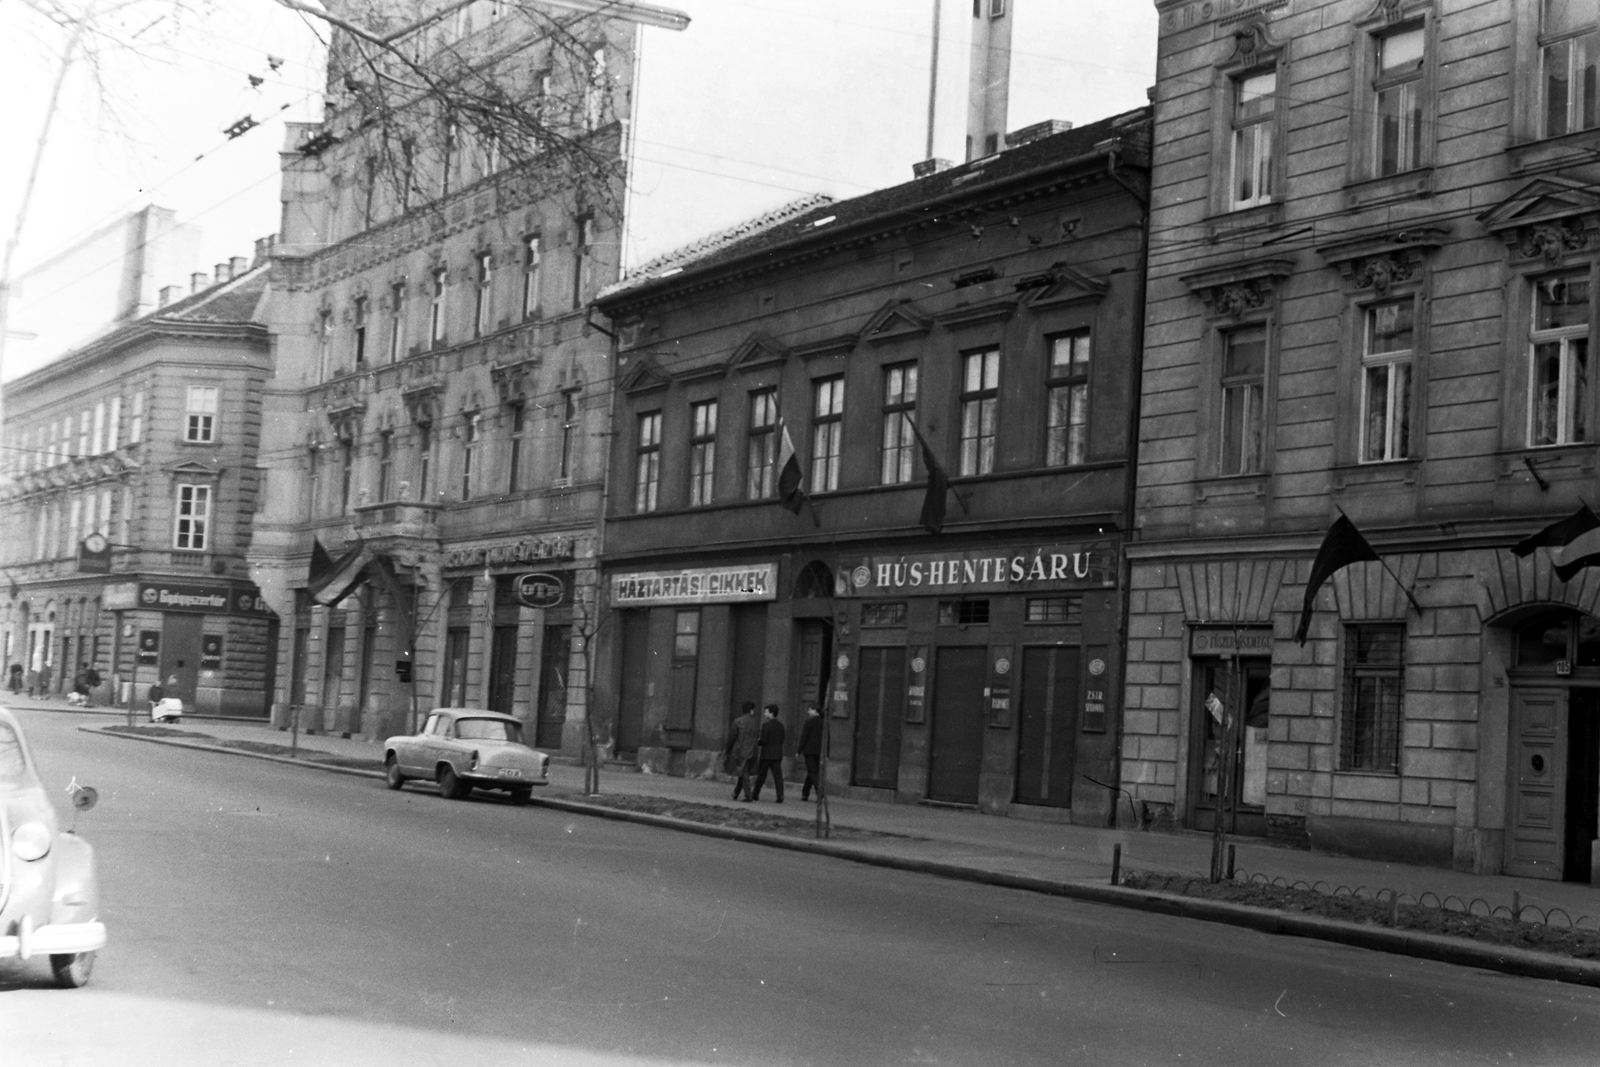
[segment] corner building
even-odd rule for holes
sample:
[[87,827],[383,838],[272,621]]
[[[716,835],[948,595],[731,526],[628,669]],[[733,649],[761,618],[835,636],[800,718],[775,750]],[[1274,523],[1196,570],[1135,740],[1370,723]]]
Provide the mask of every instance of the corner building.
[[[1453,4],[1427,0],[1348,0],[1202,3],[1161,1],[1151,235],[1121,785],[1175,824],[1205,830],[1221,813],[1238,831],[1359,855],[1584,882],[1593,879],[1600,786],[1600,574],[1586,569],[1561,582],[1545,549],[1519,559],[1508,548],[1596,495],[1596,413],[1589,337],[1600,310],[1600,125],[1581,58],[1600,27],[1600,7],[1540,0]],[[1384,560],[1345,567],[1318,593],[1307,643],[1292,640],[1312,561],[1326,529],[1344,512]],[[1234,794],[1218,791],[1226,749],[1218,706],[1241,708]]]
[[[1013,135],[1004,151],[848,201],[803,200],[642,268],[596,301],[620,336],[603,573],[605,601],[595,688],[617,752],[658,773],[717,775],[729,724],[744,702],[779,704],[792,750],[808,702],[826,714],[828,787],[839,793],[1105,824],[1116,775],[1132,395],[1138,351],[1148,111],[1135,111],[1073,130],[1052,122]],[[939,533],[920,523],[930,475],[917,434],[951,482]],[[796,515],[779,505],[785,435],[794,445],[809,500]]]

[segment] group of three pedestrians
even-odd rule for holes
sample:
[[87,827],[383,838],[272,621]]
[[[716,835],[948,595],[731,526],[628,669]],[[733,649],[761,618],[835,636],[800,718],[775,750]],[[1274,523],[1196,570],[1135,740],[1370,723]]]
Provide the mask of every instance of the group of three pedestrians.
[[[725,766],[729,774],[735,777],[734,800],[757,800],[770,772],[773,778],[777,804],[784,802],[784,782],[781,763],[784,753],[785,727],[778,717],[778,704],[766,704],[761,721],[757,721],[755,703],[746,701],[739,716],[733,721],[725,751]],[[821,793],[817,778],[822,747],[822,720],[816,705],[808,705],[796,748],[806,765],[806,777],[802,786],[801,800],[806,800],[814,788]]]

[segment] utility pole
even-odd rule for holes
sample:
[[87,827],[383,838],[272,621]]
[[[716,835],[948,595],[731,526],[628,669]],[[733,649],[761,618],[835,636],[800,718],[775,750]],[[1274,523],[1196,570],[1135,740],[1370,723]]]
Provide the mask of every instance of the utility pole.
[[934,155],[935,139],[936,107],[938,86],[939,55],[941,36],[941,14],[942,0],[933,0],[933,11],[931,58],[926,147],[923,159],[932,159]]

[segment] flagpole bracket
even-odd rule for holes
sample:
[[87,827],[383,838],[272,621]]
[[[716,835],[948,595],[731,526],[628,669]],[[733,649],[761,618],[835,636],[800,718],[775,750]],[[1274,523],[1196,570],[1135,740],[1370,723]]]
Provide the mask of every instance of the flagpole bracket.
[[1525,456],[1521,459],[1532,477],[1538,485],[1542,492],[1548,492],[1550,487],[1549,483],[1540,475],[1531,457]]

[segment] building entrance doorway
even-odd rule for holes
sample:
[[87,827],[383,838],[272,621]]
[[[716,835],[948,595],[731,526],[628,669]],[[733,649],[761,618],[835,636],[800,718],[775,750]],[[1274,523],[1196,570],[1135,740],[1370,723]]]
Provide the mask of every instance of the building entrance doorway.
[[1081,696],[1079,680],[1080,648],[1076,646],[1028,646],[1023,649],[1023,661],[1016,794],[1017,803],[1063,808],[1071,807],[1075,751]]
[[932,741],[928,795],[931,800],[965,804],[977,804],[983,744],[987,647],[944,647],[937,649],[936,656],[931,731]]
[[856,706],[857,717],[852,755],[852,785],[893,790],[898,783],[902,722],[905,714],[906,679],[905,675],[906,651],[905,647],[862,647],[859,652],[858,688]]
[[[1189,826],[1206,832],[1215,828],[1220,809],[1227,832],[1251,836],[1267,836],[1265,808],[1270,696],[1270,658],[1242,656],[1236,659],[1219,657],[1194,658],[1189,754]],[[1238,728],[1232,731],[1232,757],[1229,761],[1227,724],[1234,715],[1241,716]],[[1225,796],[1219,796],[1229,778],[1232,785]]]

